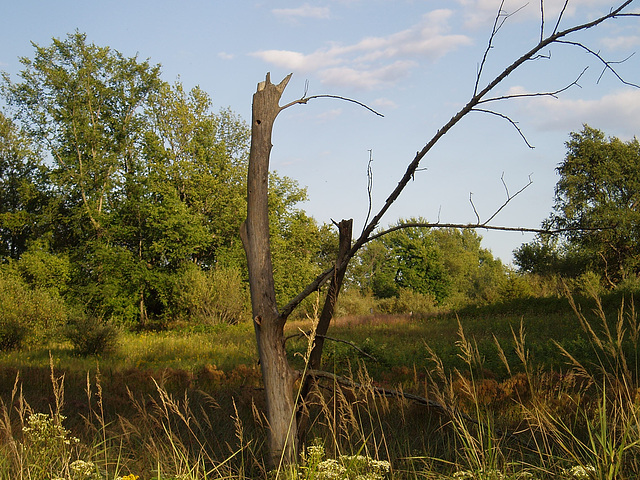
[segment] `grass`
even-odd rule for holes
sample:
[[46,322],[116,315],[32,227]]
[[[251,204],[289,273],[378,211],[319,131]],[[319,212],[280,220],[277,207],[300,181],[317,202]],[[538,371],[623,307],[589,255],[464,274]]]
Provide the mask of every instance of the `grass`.
[[[321,380],[306,406],[310,427],[304,444],[322,446],[324,458],[305,456],[297,470],[281,472],[293,478],[316,479],[331,478],[331,467],[346,477],[438,478],[509,479],[530,478],[597,479],[636,478],[640,471],[640,392],[638,380],[638,324],[632,304],[624,304],[620,296],[600,300],[569,299],[530,300],[421,318],[406,316],[368,316],[337,319],[329,334],[353,343],[326,342],[326,368],[351,383]],[[141,479],[266,478],[264,422],[260,376],[251,324],[244,325],[122,335],[118,351],[102,358],[80,358],[72,355],[69,344],[53,344],[46,349],[7,353],[0,355],[0,478],[53,478],[42,475],[42,458],[58,458],[57,473],[63,479],[92,478],[77,470],[87,462],[106,480],[138,474]],[[34,438],[29,438],[30,414],[44,413],[54,427],[68,429],[64,435],[80,439],[71,449],[35,454]],[[381,394],[380,386],[392,387],[436,401],[445,409],[435,409]],[[291,338],[286,345],[292,361],[302,368],[307,345],[303,338]],[[310,322],[299,321],[288,324],[289,334],[308,330]],[[375,462],[391,461],[391,474],[369,468]]]

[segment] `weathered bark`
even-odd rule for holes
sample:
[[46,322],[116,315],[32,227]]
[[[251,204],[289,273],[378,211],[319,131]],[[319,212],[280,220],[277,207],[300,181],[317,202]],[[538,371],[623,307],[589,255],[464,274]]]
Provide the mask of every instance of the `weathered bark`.
[[[321,360],[325,337],[331,322],[348,263],[345,259],[351,247],[353,219],[338,222],[339,238],[339,249],[335,264],[336,268],[331,279],[316,329],[313,346],[309,358],[309,370],[319,370],[321,366]],[[308,411],[302,403],[298,412],[298,439],[303,442],[309,422]],[[313,389],[314,376],[307,375],[301,388],[300,401],[305,402],[309,400],[309,396]]]
[[273,124],[280,110],[279,101],[291,75],[287,76],[279,85],[273,85],[268,73],[265,82],[260,83],[253,97],[252,122],[252,132],[249,163],[247,201],[247,218],[241,228],[241,235],[247,258],[254,325],[266,399],[267,419],[269,423],[268,439],[272,466],[278,465],[281,460],[285,463],[294,463],[296,453],[296,424],[293,388],[294,376],[286,358],[283,330],[286,317],[279,315],[276,301],[269,238],[268,191],[269,164]]
[[323,307],[316,330],[316,336],[309,360],[309,367],[315,370],[320,369],[325,336],[329,328],[330,322],[333,317],[336,303],[342,284],[348,263],[345,259],[351,247],[353,219],[348,220],[343,220],[338,224],[339,234],[339,249],[337,258],[335,263],[336,269],[330,283]]

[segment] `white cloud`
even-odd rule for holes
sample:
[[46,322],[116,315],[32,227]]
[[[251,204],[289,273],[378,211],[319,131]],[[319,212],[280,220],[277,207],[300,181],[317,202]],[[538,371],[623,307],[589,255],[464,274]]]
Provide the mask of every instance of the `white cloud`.
[[383,108],[394,109],[398,107],[398,106],[394,101],[387,98],[382,97],[374,100],[373,103],[374,106]]
[[323,122],[329,122],[340,116],[342,114],[342,110],[341,108],[338,108],[323,112],[316,116],[316,120]]
[[640,36],[634,35],[628,35],[630,36],[607,37],[602,39],[601,42],[604,46],[606,48],[610,50],[621,49],[629,49],[634,47],[640,44]]
[[326,51],[320,50],[308,55],[305,55],[299,52],[284,50],[268,50],[256,52],[252,54],[266,62],[279,67],[295,71],[304,72],[315,71],[328,66],[335,65],[340,62],[339,56],[330,50]]
[[593,100],[560,98],[556,99],[548,97],[528,101],[526,109],[527,113],[532,116],[534,123],[538,129],[546,131],[552,130],[566,132],[579,128],[584,122],[613,135],[631,137],[640,133],[640,90],[631,88],[618,91]]
[[[501,0],[455,0],[463,7],[465,27],[474,28],[486,25],[494,20],[501,4]],[[546,24],[550,26],[555,25],[559,14],[564,10],[563,15],[565,19],[573,16],[580,12],[585,10],[585,7],[594,8],[602,6],[611,7],[611,0],[571,0],[567,4],[566,0],[544,0],[544,9]],[[509,21],[517,21],[539,19],[541,15],[540,2],[532,2],[526,3],[519,0],[505,0],[502,12],[509,14],[518,13]]]
[[224,52],[219,52],[218,55],[218,57],[224,60],[230,60],[234,58],[234,56],[235,55]]
[[350,45],[342,45],[335,42],[308,54],[287,50],[269,50],[259,51],[252,54],[268,63],[294,71],[309,72],[317,72],[323,82],[328,84],[369,89],[392,83],[407,76],[412,68],[417,65],[417,59],[435,60],[460,47],[471,44],[472,40],[467,35],[449,34],[449,20],[453,14],[452,10],[441,9],[424,14],[421,21],[407,29],[384,36],[370,36]]
[[329,68],[319,72],[322,83],[338,86],[352,87],[366,89],[374,89],[385,85],[392,84],[399,80],[407,77],[410,69],[417,64],[411,61],[397,61],[393,63],[379,68],[371,68],[373,69],[344,67]]
[[295,8],[273,9],[272,12],[275,16],[290,20],[293,20],[301,18],[308,18],[325,19],[330,17],[330,9],[327,7],[316,7],[308,4]]

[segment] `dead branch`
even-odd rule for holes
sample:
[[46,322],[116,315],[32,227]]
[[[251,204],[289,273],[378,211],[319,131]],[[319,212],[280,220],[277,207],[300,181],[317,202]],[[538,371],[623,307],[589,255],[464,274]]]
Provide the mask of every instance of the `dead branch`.
[[520,128],[517,124],[517,122],[512,119],[507,115],[494,111],[486,109],[476,108],[472,108],[471,111],[480,112],[489,114],[497,116],[506,120],[515,128],[520,136],[528,147],[532,149],[536,147],[530,144],[526,137]]
[[553,31],[554,36],[557,32],[559,27],[562,19],[567,8],[569,3],[569,0],[565,0],[565,2],[558,17],[556,24]]
[[[378,212],[364,228],[359,238],[355,241],[339,267],[347,265],[350,260],[364,244],[383,235],[379,234],[372,235],[382,218],[403,191],[419,167],[422,160],[440,140],[470,112],[480,104],[485,98],[491,92],[516,70],[525,63],[539,56],[540,52],[553,44],[564,43],[584,48],[582,44],[575,42],[569,42],[562,39],[578,32],[589,30],[609,20],[625,16],[640,16],[634,13],[623,13],[634,0],[626,0],[605,14],[590,21],[559,30],[559,25],[567,7],[568,0],[566,0],[555,27],[553,33],[540,41],[529,50],[516,59],[499,74],[489,82],[481,90],[479,81],[482,71],[480,67],[476,80],[476,87],[472,97],[451,119],[442,126],[416,155],[408,165],[403,175]],[[316,277],[310,284],[283,308],[283,313],[292,311],[310,294],[315,291],[333,275],[334,266]],[[485,225],[439,224],[415,225],[428,227],[481,228],[494,230],[527,232],[545,234],[563,233],[571,230],[565,229],[552,230],[510,227],[501,227]],[[487,51],[490,50],[496,34],[496,27],[492,33]],[[289,104],[306,103],[304,98]]]
[[519,195],[533,183],[530,174],[528,183],[523,186],[522,188],[512,195],[509,194],[509,191],[505,181],[504,180],[504,172],[501,176],[501,180],[506,192],[506,201],[487,219],[484,223],[485,225],[491,222],[513,199]]
[[544,33],[545,17],[544,4],[544,0],[540,0],[541,23],[540,28],[540,40],[541,42],[544,38]]
[[369,158],[367,166],[367,186],[368,204],[368,208],[367,213],[364,224],[366,226],[369,220],[372,209],[372,195],[373,181],[372,160],[373,162],[372,155],[372,151],[370,148],[369,153]]
[[558,95],[571,88],[574,86],[581,87],[579,82],[583,75],[585,74],[589,67],[587,65],[573,82],[561,88],[554,91],[546,92],[537,92],[529,93],[511,94],[505,95],[484,99],[478,102],[478,104],[481,104],[505,100],[521,98],[540,97],[550,96],[548,97],[558,98]]
[[504,0],[502,0],[497,12],[494,22],[491,35],[490,35],[487,47],[484,52],[483,57],[477,72],[475,85],[474,88],[474,96],[477,94],[481,78],[490,50],[493,49],[493,42],[497,34],[507,20],[512,16],[518,13],[524,6],[509,14],[504,11]]
[[[480,421],[472,417],[459,409],[421,396],[394,389],[389,389],[372,385],[365,386],[346,377],[338,375],[322,370],[307,370],[307,376],[315,378],[324,378],[347,387],[369,390],[380,396],[390,398],[410,400],[420,405],[439,410],[446,415],[453,418],[457,417],[470,423],[477,425],[485,425]],[[496,434],[504,436],[526,446],[514,433],[506,432],[499,429],[494,429]]]
[[342,96],[337,95],[323,94],[310,96],[306,96],[306,86],[305,89],[305,95],[299,99],[293,101],[281,107],[280,110],[283,110],[294,105],[301,104],[307,104],[309,100],[320,98],[330,98],[337,99],[353,103],[363,107],[373,113],[381,117],[385,116],[372,108],[365,104],[357,100]]
[[[339,343],[343,343],[349,345],[359,353],[363,355],[376,362],[379,360],[373,356],[360,348],[354,343],[350,341],[342,339],[332,337],[325,335],[320,335],[316,334],[315,337],[317,338],[321,338]],[[302,337],[309,338],[313,332],[310,330],[304,332],[301,331],[295,334],[288,335],[284,340],[285,344],[289,340],[295,338],[300,338]]]
[[469,201],[471,205],[477,220],[477,224],[480,224],[480,217],[474,204],[472,198],[473,193],[471,192],[470,191],[469,197]]
[[368,238],[366,243],[386,235],[395,231],[407,228],[437,228],[442,229],[446,228],[463,229],[480,229],[498,231],[528,233],[534,233],[544,235],[552,235],[575,231],[594,231],[607,230],[616,228],[615,226],[584,228],[578,227],[554,229],[500,226],[470,223],[466,224],[458,223],[444,223],[438,222],[434,223],[424,222],[407,222],[381,231],[372,235]]
[[608,61],[603,58],[600,53],[593,50],[580,42],[563,41],[559,41],[556,43],[568,45],[580,48],[584,50],[591,55],[598,59],[603,65],[603,70],[598,79],[598,83],[602,76],[607,70],[611,72],[619,81],[625,85],[631,86],[636,88],[640,88],[639,84],[632,83],[627,81],[622,78],[612,66],[613,65],[619,64],[623,63],[633,56],[632,54],[624,60],[618,61]]

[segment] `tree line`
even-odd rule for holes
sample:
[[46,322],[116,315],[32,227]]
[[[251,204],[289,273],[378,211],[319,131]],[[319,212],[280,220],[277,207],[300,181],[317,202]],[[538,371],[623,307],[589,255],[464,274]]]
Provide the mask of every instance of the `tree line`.
[[[69,315],[83,315],[129,327],[143,327],[176,320],[237,322],[248,315],[247,265],[238,230],[245,218],[250,127],[230,109],[213,110],[211,97],[199,87],[188,90],[179,82],[171,84],[162,79],[160,66],[88,42],[84,33],[76,32],[47,46],[34,45],[34,58],[20,58],[23,68],[16,82],[3,73],[1,93],[7,108],[0,115],[0,252],[2,321],[16,317],[63,324]],[[637,273],[639,265],[637,207],[640,177],[638,142],[606,138],[602,132],[586,126],[582,132],[571,134],[566,161],[560,166],[555,208],[545,226],[570,229],[561,235],[540,237],[514,252],[519,271],[542,275],[579,275],[588,270],[604,272],[604,279],[612,285]],[[515,273],[481,246],[481,237],[475,230],[403,228],[366,244],[351,263],[345,279],[346,299],[370,295],[382,311],[412,311],[440,306],[493,302],[511,295]],[[317,224],[299,205],[307,199],[306,191],[295,180],[270,172],[269,223],[277,298],[290,298],[332,263],[339,248],[333,226]],[[37,313],[23,311],[17,305],[40,304]]]

